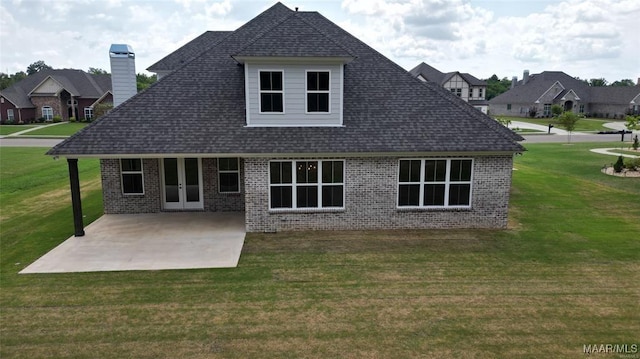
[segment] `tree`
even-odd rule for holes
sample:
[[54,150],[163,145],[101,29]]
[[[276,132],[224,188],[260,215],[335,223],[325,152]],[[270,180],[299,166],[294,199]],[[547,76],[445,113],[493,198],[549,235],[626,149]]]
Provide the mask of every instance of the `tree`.
[[511,85],[511,81],[505,77],[501,80],[494,74],[489,79],[483,80],[487,82],[486,99],[489,100],[505,92],[509,89]]
[[608,82],[603,78],[593,78],[589,80],[589,85],[594,87],[598,87],[607,86]]
[[105,70],[98,68],[89,67],[88,72],[89,74],[96,75],[108,75],[109,73]]
[[157,75],[153,75],[149,76],[143,73],[136,74],[137,90],[138,92],[142,91],[149,87],[152,84],[157,81]]
[[98,119],[99,118],[110,111],[113,107],[113,103],[100,103],[98,104],[93,106],[93,111],[94,119]]
[[621,79],[623,80],[615,81],[609,85],[611,86],[635,86],[635,83],[630,79]]
[[571,134],[574,129],[575,129],[577,121],[581,118],[576,114],[571,111],[567,111],[563,113],[558,117],[558,121],[568,132],[568,141],[570,144],[571,140]]
[[11,75],[9,75],[4,73],[0,73],[0,90],[2,90],[11,86],[15,83],[20,81],[26,77],[27,75],[25,72],[21,71]]
[[554,118],[556,118],[560,116],[563,112],[563,107],[557,104],[555,104],[551,106],[551,112]]
[[52,69],[52,67],[48,65],[42,60],[38,60],[27,67],[27,75],[31,75],[36,73],[45,69]]
[[626,121],[625,126],[629,131],[640,130],[640,115],[636,116],[626,116]]

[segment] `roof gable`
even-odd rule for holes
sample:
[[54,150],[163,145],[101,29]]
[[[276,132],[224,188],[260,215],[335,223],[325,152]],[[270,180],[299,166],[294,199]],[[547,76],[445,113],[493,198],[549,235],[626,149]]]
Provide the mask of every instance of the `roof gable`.
[[30,90],[29,95],[56,95],[60,93],[64,89],[65,89],[63,85],[58,81],[51,76],[47,76],[46,78],[31,91]]
[[343,127],[246,127],[244,69],[230,56],[268,36],[294,12],[278,3],[221,40],[217,44],[107,114],[49,151],[50,155],[75,156],[158,156],[179,155],[212,156],[230,154],[242,156],[276,154],[287,156],[311,153],[370,155],[378,153],[501,153],[523,151],[517,141],[523,139],[439,86],[421,82],[399,66],[316,12],[300,12],[295,15],[315,29],[319,36],[354,55],[355,59],[344,66]]

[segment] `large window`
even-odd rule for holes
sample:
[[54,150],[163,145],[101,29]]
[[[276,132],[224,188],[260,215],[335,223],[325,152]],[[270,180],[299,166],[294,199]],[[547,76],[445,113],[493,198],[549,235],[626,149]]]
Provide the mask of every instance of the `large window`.
[[322,112],[327,114],[329,111],[329,104],[330,92],[329,88],[330,78],[330,72],[326,71],[306,71],[307,79],[307,88],[306,86],[307,94],[307,112],[312,113]]
[[399,161],[398,207],[456,208],[470,208],[472,172],[473,161],[469,159],[408,159]]
[[236,193],[240,192],[239,179],[240,179],[239,168],[239,158],[218,158],[219,188],[219,193]]
[[260,93],[260,112],[267,113],[271,112],[280,113],[284,113],[283,96],[283,71],[259,71]]
[[302,209],[325,208],[344,208],[344,160],[301,160],[299,161],[270,161],[270,209]]
[[144,194],[142,159],[121,159],[121,168],[122,188],[123,194],[128,195],[133,195]]
[[45,121],[52,121],[53,119],[53,111],[52,107],[48,106],[43,106],[42,109],[42,117],[43,117]]
[[84,116],[85,120],[92,120],[93,118],[93,108],[91,107],[85,107],[84,110]]
[[13,122],[15,119],[14,114],[14,110],[12,109],[7,109],[7,119],[8,121]]
[[551,104],[544,104],[543,109],[543,115],[546,116],[550,116],[551,114]]

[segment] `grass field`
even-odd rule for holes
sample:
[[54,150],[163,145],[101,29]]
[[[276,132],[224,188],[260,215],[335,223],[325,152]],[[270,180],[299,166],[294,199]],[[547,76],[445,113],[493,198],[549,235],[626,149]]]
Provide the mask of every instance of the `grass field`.
[[[622,122],[609,119],[581,118],[576,124],[574,131],[581,132],[589,132],[608,131],[612,130],[603,126],[603,124],[613,122]],[[557,128],[564,129],[563,125],[552,118],[530,118],[512,117],[498,116],[501,118],[508,119],[512,121],[526,122],[546,126],[551,123]]]
[[66,123],[53,126],[47,127],[29,132],[24,134],[27,136],[70,136],[78,131],[88,125],[87,123]]
[[0,135],[5,136],[3,135],[8,135],[14,133],[36,127],[36,125],[0,125]]
[[[515,160],[509,231],[461,230],[281,233],[248,235],[238,268],[228,269],[29,275],[15,274],[73,232],[65,163],[41,156],[42,150],[1,148],[1,216],[0,358],[124,358],[403,358],[426,357],[473,358],[515,357],[520,358],[584,358],[583,344],[638,344],[640,331],[640,180],[605,176],[598,169],[611,158],[589,152],[590,144],[528,144],[529,151]],[[98,217],[101,208],[97,162],[80,160],[86,222]],[[615,147],[617,143],[601,144],[597,147]]]

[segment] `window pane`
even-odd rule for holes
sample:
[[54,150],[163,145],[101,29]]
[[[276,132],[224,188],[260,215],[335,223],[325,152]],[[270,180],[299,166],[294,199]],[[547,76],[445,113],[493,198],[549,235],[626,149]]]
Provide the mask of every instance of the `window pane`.
[[401,160],[400,163],[400,182],[420,182],[420,172],[421,160]]
[[314,91],[314,90],[318,90],[318,73],[316,72],[308,72],[307,75],[307,90]]
[[441,181],[445,181],[446,175],[446,160],[426,160],[425,163],[425,181],[428,182]]
[[398,202],[399,206],[419,206],[419,197],[420,185],[399,185],[399,198]]
[[307,95],[307,112],[318,112],[319,105],[318,102],[318,95],[320,94],[314,93],[310,93],[308,94]]
[[291,172],[292,162],[271,162],[270,167],[270,176],[272,184],[285,184],[292,183],[292,170]]
[[185,158],[184,161],[184,169],[186,192],[186,202],[197,202],[200,200],[199,181],[199,171],[198,160],[195,158]]
[[325,91],[329,91],[329,72],[319,72],[318,77],[318,90]]
[[338,186],[323,186],[322,191],[322,207],[343,207],[343,186],[342,185]]
[[470,181],[471,177],[471,166],[472,160],[451,160],[451,168],[450,181]]
[[427,184],[424,190],[424,206],[443,206],[444,204],[445,188],[445,184],[437,184],[433,185]]
[[318,183],[318,165],[317,161],[299,161],[295,163],[297,164],[296,171],[296,179],[297,183]]
[[343,161],[323,161],[322,164],[323,167],[322,180],[323,183],[343,183]]
[[470,184],[451,184],[449,190],[449,206],[462,205],[469,205],[470,201]]
[[261,112],[283,112],[283,106],[282,99],[283,97],[281,93],[263,93],[259,96],[261,96]]
[[239,185],[238,183],[239,177],[237,173],[220,173],[220,192],[239,192]]
[[238,159],[236,158],[219,158],[219,170],[222,171],[237,171],[238,169]]
[[142,174],[122,174],[123,188],[123,192],[129,194],[135,194],[133,193],[139,194],[143,193]]
[[271,187],[270,191],[271,197],[271,208],[292,208],[292,188],[289,186],[277,186],[275,187]]
[[318,186],[298,186],[296,189],[297,201],[296,205],[299,208],[318,207]]
[[272,89],[271,78],[271,72],[260,72],[260,90],[270,90]]
[[122,169],[122,171],[128,172],[131,171],[141,171],[141,159],[121,159]]
[[271,89],[275,91],[281,91],[283,90],[282,79],[282,72],[271,72],[271,81],[272,87]]
[[329,112],[329,94],[327,93],[320,93],[322,94],[317,94],[318,96],[318,107],[317,111],[320,112]]

